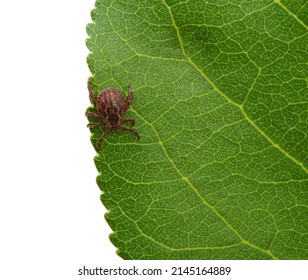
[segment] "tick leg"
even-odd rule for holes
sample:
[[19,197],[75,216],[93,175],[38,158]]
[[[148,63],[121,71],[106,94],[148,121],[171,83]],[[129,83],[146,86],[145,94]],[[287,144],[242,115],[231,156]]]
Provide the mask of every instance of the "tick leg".
[[87,126],[89,129],[89,127],[98,126],[105,126],[105,124],[103,123],[94,122],[90,122]]
[[126,119],[122,120],[122,123],[131,123],[131,126],[129,127],[133,127],[135,123],[135,120],[133,119]]
[[87,112],[86,111],[85,116],[89,116],[100,119],[101,118],[98,114],[91,112]]
[[101,145],[102,142],[105,137],[109,132],[108,128],[100,138],[98,144],[97,152],[99,153]]
[[119,130],[128,131],[135,135],[138,139],[139,140],[140,139],[140,135],[133,129],[132,128],[120,127]]
[[96,100],[94,98],[92,90],[89,79],[87,85],[88,86],[89,96],[89,98],[92,104],[94,104],[95,108],[96,106]]
[[128,86],[128,95],[125,100],[125,104],[126,106],[125,111],[128,109],[132,101],[133,97],[133,92],[130,86]]

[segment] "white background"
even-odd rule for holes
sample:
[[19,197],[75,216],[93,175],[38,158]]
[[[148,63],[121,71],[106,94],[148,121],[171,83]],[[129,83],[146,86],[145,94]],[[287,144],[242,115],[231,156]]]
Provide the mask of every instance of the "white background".
[[84,114],[86,109],[90,104],[86,85],[87,79],[91,74],[86,63],[86,57],[89,52],[85,44],[87,23],[91,22],[90,12],[94,5],[94,1],[67,0],[39,1],[1,1],[0,8],[0,68],[1,72],[0,95],[0,118],[1,126],[0,149],[0,208],[1,222],[0,253],[2,257],[0,265],[0,279],[72,279],[75,267],[90,264],[100,265],[106,257],[109,261],[120,260],[108,238],[111,231],[104,218],[106,210],[100,201],[100,191],[96,183],[97,172],[93,160],[96,153],[89,140],[90,134]]
[[[209,262],[125,262],[116,255],[114,246],[109,242],[108,235],[112,232],[103,217],[106,210],[100,201],[100,192],[95,180],[97,173],[93,160],[95,152],[89,141],[90,132],[86,127],[87,122],[84,113],[89,104],[86,82],[90,74],[86,62],[88,51],[85,45],[87,23],[91,22],[90,12],[94,5],[94,0],[15,1],[0,1],[0,26],[1,30],[0,59],[1,80],[0,87],[0,121],[1,126],[0,149],[0,213],[1,217],[0,246],[0,279],[99,279],[103,277],[81,277],[77,275],[77,269],[83,266],[92,267],[100,266],[111,268],[136,265],[154,267],[170,267],[176,265],[205,265]],[[258,262],[231,262],[237,268],[228,279],[245,279],[245,273],[250,273],[249,279],[258,279],[262,267],[265,272],[275,275],[284,275],[288,272],[294,272],[289,276],[304,276],[299,269],[289,270],[295,262],[280,263],[280,267],[285,271],[273,270],[271,265]],[[154,279],[167,279],[167,277],[157,277]],[[109,279],[114,277],[103,276]],[[300,266],[304,268],[303,261]]]

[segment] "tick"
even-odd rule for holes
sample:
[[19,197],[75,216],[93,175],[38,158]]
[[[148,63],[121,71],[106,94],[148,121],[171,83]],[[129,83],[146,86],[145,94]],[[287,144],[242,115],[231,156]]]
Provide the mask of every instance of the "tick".
[[[91,102],[95,107],[98,113],[90,112],[86,112],[85,115],[98,119],[98,122],[90,122],[86,127],[101,126],[107,127],[105,131],[101,136],[98,142],[98,146],[97,151],[100,151],[101,144],[106,136],[110,131],[114,131],[119,130],[128,131],[135,135],[140,140],[140,135],[132,128],[135,124],[135,120],[131,118],[129,119],[123,119],[123,115],[129,108],[133,98],[133,93],[131,88],[129,85],[128,88],[127,97],[124,99],[120,91],[116,89],[112,88],[106,88],[101,91],[98,95],[96,99],[94,98],[91,86],[89,80],[88,83],[89,98]],[[126,123],[130,123],[130,127],[123,127],[122,125]]]

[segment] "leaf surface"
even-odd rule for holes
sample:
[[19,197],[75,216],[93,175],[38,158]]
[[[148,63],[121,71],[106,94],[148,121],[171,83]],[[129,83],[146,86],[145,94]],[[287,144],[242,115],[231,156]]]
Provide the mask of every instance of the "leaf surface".
[[[109,133],[103,142],[100,154],[94,158],[99,174],[97,181],[102,191],[102,201],[108,211],[105,218],[113,230],[110,239],[118,249],[117,253],[124,259],[308,259],[308,201],[307,112],[307,22],[308,6],[305,0],[289,1],[278,0],[242,1],[237,0],[179,1],[173,0],[137,1],[97,0],[92,16],[93,22],[87,26],[89,55],[88,64],[93,75],[90,79],[94,94],[107,87],[116,87],[126,94],[128,85],[132,86],[134,99],[124,118],[136,119],[135,129],[142,136],[139,141],[130,132],[118,131]],[[105,128],[93,127],[91,140],[95,148]]]

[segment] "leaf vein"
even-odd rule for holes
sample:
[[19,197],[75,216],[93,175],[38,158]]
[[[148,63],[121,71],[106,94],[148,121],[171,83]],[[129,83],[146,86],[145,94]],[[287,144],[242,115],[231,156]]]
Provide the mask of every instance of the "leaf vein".
[[255,249],[257,249],[269,255],[274,259],[276,259],[276,258],[271,252],[271,251],[263,249],[251,243],[243,238],[239,233],[216,209],[216,208],[209,204],[201,195],[197,189],[192,183],[189,179],[189,178],[183,175],[183,174],[177,166],[169,155],[163,142],[154,126],[150,123],[143,117],[135,111],[136,114],[146,123],[151,127],[154,132],[163,151],[166,157],[176,171],[179,175],[195,193],[199,198],[205,206],[206,206],[220,218],[226,225],[226,226],[230,228],[241,241],[243,243]]
[[299,161],[282,148],[281,148],[279,144],[275,143],[260,127],[256,125],[254,121],[249,117],[244,109],[243,105],[241,105],[235,102],[231,99],[218,88],[207,76],[204,72],[187,54],[185,50],[183,42],[179,32],[179,29],[176,24],[172,13],[171,9],[164,0],[162,0],[163,4],[165,5],[168,10],[178,38],[181,48],[182,52],[184,56],[187,60],[201,75],[216,91],[228,101],[239,109],[246,120],[265,138],[273,147],[277,149],[283,154],[295,163],[300,167],[307,173],[308,173],[308,168],[305,167],[303,163]]

